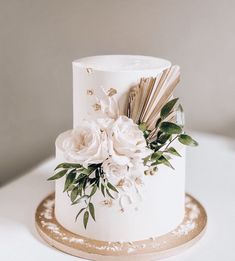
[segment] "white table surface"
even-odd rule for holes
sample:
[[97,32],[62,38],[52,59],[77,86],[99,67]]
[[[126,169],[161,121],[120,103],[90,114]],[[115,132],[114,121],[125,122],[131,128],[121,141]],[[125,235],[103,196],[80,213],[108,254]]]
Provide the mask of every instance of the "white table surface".
[[[195,246],[176,256],[164,260],[175,261],[201,261],[208,260],[212,261],[216,260],[231,261],[235,260],[235,173],[234,169],[235,161],[235,140],[228,139],[223,137],[205,134],[196,134],[196,137],[200,144],[200,147],[187,149],[187,178],[186,187],[187,191],[196,197],[203,204],[207,211],[209,220],[207,230],[205,235]],[[38,235],[34,225],[34,215],[36,207],[44,197],[53,191],[53,183],[45,180],[51,174],[54,167],[53,160],[49,159],[25,175],[5,186],[0,188],[0,261],[29,261],[27,260],[39,261],[43,260],[50,261],[64,261],[83,260],[78,258],[70,256],[55,249],[47,245]]]

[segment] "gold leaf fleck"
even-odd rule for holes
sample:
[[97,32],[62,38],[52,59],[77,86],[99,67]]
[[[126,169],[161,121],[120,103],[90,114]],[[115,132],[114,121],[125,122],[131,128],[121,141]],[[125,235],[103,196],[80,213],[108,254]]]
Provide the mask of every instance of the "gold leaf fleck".
[[102,204],[105,206],[111,207],[113,203],[111,199],[107,199],[103,201],[102,200]]
[[88,89],[87,91],[87,95],[91,95],[90,96],[94,94],[94,91],[92,89]]
[[101,105],[97,103],[93,105],[94,110],[96,111],[100,111],[101,109]]
[[120,179],[120,180],[117,184],[116,186],[120,188],[122,188],[124,186],[125,182],[125,180],[124,179]]
[[92,68],[86,68],[87,73],[90,74],[94,71],[93,70]]
[[117,90],[113,88],[111,88],[107,91],[107,95],[111,97],[112,96],[116,94],[117,94]]

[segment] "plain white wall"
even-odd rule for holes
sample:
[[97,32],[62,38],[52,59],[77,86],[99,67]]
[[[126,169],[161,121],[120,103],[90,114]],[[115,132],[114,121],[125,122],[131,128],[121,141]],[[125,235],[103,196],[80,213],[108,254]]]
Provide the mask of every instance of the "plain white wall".
[[191,129],[219,133],[235,137],[235,75],[234,71],[235,45],[235,1],[203,0],[148,0],[144,1],[136,0],[72,0],[68,1],[60,0],[0,0],[0,179],[1,183],[20,174],[54,153],[54,141],[57,135],[64,130],[71,128],[72,124],[72,73],[71,62],[76,58],[84,56],[99,54],[140,54],[164,57],[182,66],[182,82],[178,92],[186,111],[187,127]]

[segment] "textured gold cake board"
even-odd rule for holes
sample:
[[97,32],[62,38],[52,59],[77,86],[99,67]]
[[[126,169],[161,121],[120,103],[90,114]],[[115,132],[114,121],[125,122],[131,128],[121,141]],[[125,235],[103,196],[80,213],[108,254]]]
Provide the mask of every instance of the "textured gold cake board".
[[195,244],[202,236],[204,234],[207,222],[207,215],[202,205],[194,198],[190,195],[186,194],[185,212],[185,216],[183,221],[175,230],[161,236],[138,241],[128,242],[109,242],[90,239],[73,233],[67,230],[58,223],[54,215],[54,194],[51,194],[42,201],[37,208],[35,216],[37,229],[42,238],[50,245],[66,253],[79,257],[91,260],[104,260],[113,261],[111,260],[145,261],[161,259],[167,257],[177,254]]

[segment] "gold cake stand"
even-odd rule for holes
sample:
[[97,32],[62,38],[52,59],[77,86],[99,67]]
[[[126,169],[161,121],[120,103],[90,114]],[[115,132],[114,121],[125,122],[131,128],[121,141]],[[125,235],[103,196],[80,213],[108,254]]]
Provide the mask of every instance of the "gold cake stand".
[[36,211],[35,217],[37,230],[43,239],[50,245],[62,251],[71,255],[91,260],[104,260],[113,261],[111,260],[145,261],[161,259],[167,257],[177,254],[195,244],[203,235],[205,231],[207,222],[207,215],[203,207],[195,198],[188,194],[186,194],[185,208],[185,216],[183,222],[174,230],[168,233],[158,237],[154,237],[144,240],[129,242],[112,242],[100,241],[77,235],[67,230],[58,223],[54,214],[54,193],[45,198],[39,205]]

